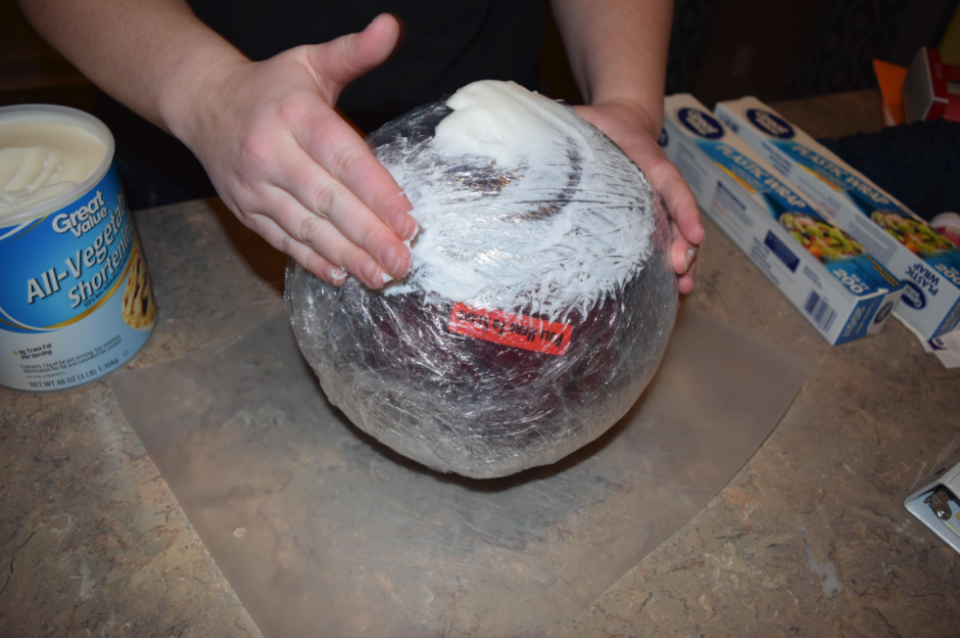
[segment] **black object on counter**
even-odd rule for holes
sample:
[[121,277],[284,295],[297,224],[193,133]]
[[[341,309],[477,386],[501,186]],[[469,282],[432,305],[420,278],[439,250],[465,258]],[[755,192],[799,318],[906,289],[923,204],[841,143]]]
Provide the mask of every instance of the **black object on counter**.
[[836,140],[822,139],[818,141],[903,203],[914,212],[928,221],[940,213],[947,211],[960,211],[960,124],[942,119],[886,128],[878,133],[853,135]]

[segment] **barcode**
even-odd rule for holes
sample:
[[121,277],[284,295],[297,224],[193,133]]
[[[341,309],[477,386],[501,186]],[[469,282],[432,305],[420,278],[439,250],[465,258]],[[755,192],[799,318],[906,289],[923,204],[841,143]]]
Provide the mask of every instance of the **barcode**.
[[804,309],[812,318],[817,326],[826,332],[831,326],[836,314],[824,300],[813,290],[805,303]]

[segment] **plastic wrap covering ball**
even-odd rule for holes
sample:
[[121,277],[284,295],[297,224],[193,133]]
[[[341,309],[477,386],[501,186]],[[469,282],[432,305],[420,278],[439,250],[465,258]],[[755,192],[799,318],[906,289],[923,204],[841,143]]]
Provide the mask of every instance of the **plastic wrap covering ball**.
[[293,264],[287,271],[286,300],[300,347],[329,398],[354,424],[394,450],[433,469],[479,478],[499,477],[554,462],[603,434],[634,404],[656,370],[673,327],[677,302],[676,279],[667,259],[672,234],[663,209],[642,173],[617,147],[570,108],[508,83],[485,82],[467,86],[445,103],[427,104],[393,121],[371,135],[368,142],[410,198],[420,231],[411,244],[412,263],[409,275],[374,292],[352,278],[335,288]]

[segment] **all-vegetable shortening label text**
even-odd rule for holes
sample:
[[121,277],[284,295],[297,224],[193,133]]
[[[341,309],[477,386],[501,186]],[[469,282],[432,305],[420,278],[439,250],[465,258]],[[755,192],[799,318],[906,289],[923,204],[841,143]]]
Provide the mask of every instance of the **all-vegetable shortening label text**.
[[62,213],[54,216],[51,225],[54,232],[59,234],[70,233],[78,239],[92,231],[97,233],[94,239],[86,246],[65,257],[62,264],[54,264],[48,269],[26,281],[26,301],[29,305],[62,292],[69,298],[69,308],[76,308],[82,304],[88,306],[96,301],[118,277],[133,246],[134,232],[132,224],[126,223],[126,214],[120,204],[111,212],[106,208],[101,190],[87,204],[70,214]]
[[61,389],[94,379],[128,359],[146,340],[155,320],[155,307],[133,220],[122,194],[114,167],[95,185],[71,204],[40,217],[0,228],[0,385],[27,390]]

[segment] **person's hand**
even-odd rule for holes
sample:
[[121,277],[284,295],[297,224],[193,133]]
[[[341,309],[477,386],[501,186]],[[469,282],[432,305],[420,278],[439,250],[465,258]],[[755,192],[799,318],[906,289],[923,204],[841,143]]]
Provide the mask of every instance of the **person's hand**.
[[215,64],[193,88],[193,102],[185,107],[175,131],[200,159],[225,204],[248,226],[323,280],[339,286],[349,273],[375,289],[391,278],[402,276],[409,268],[410,254],[403,242],[416,232],[416,223],[407,213],[412,207],[391,175],[370,151],[360,136],[333,108],[345,85],[385,61],[397,44],[400,26],[392,16],[380,15],[360,34],[348,35],[324,44],[294,48],[261,63],[239,58]]
[[642,110],[626,103],[612,103],[600,105],[574,107],[580,115],[603,132],[613,141],[637,164],[653,187],[664,199],[674,232],[674,238],[671,250],[671,261],[679,278],[678,287],[681,293],[688,293],[692,291],[696,265],[697,247],[705,239],[697,204],[685,180],[677,168],[668,161],[656,141],[659,135],[656,125]]

